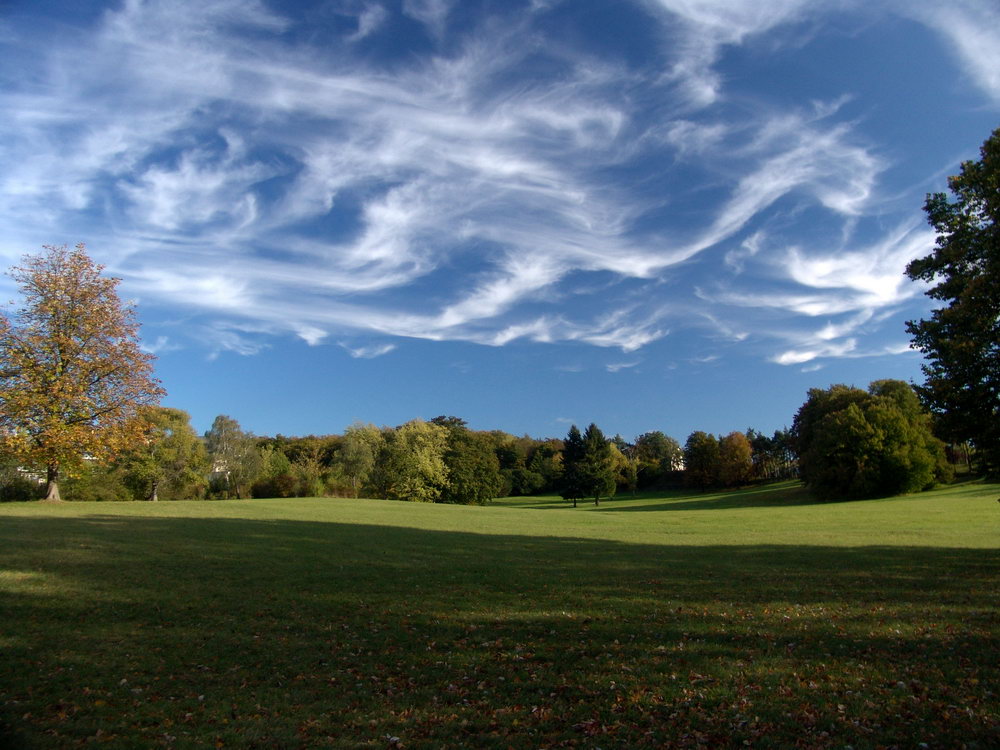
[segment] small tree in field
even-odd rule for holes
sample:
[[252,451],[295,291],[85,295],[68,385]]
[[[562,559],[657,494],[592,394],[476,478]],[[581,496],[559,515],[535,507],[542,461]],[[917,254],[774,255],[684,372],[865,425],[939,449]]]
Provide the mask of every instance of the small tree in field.
[[117,294],[119,279],[103,276],[103,266],[93,263],[82,243],[70,250],[65,246],[46,246],[43,254],[25,257],[21,266],[12,268],[8,274],[19,285],[24,305],[12,315],[0,311],[0,448],[10,451],[21,462],[47,469],[47,500],[60,501],[59,482],[60,473],[74,474],[88,457],[101,461],[141,442],[147,426],[139,414],[142,407],[156,404],[164,392],[153,375],[153,356],[141,351],[133,307],[122,303]]
[[583,488],[587,497],[593,497],[595,505],[599,505],[599,501],[602,496],[613,497],[616,489],[614,462],[611,445],[596,424],[591,423],[583,434],[583,440],[584,452],[581,464],[581,472],[583,480]]
[[720,478],[720,456],[718,440],[712,435],[699,430],[690,434],[684,448],[684,481],[686,486],[698,488],[703,491],[718,485]]
[[212,472],[221,479],[226,492],[233,492],[237,499],[250,497],[252,485],[264,471],[263,458],[252,433],[244,432],[236,420],[226,415],[217,415],[210,429],[205,434],[205,444],[212,463]]
[[721,482],[727,487],[739,487],[748,483],[753,473],[752,448],[747,436],[743,432],[733,431],[719,440],[719,474]]
[[574,509],[577,506],[577,501],[586,496],[585,480],[582,466],[585,456],[586,449],[583,438],[575,423],[570,429],[565,440],[562,455],[562,462],[563,466],[561,496],[567,500],[572,500]]

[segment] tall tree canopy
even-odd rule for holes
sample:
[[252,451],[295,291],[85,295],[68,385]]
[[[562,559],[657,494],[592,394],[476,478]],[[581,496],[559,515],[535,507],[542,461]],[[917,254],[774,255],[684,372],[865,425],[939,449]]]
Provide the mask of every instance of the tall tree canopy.
[[603,432],[592,422],[583,434],[583,456],[579,468],[583,491],[586,497],[593,497],[595,505],[599,505],[599,501],[602,496],[613,497],[617,487],[615,462],[611,444],[605,437]]
[[943,433],[952,440],[971,440],[979,450],[988,470],[1000,471],[1000,127],[981,147],[981,160],[962,163],[960,175],[949,177],[948,185],[955,198],[952,203],[944,192],[928,195],[924,209],[938,236],[934,252],[909,264],[905,272],[912,279],[933,283],[926,295],[945,304],[932,311],[930,318],[906,323],[914,346],[925,354],[928,362],[922,367],[927,381],[917,388],[921,397],[936,415]]
[[744,433],[735,430],[719,440],[719,476],[722,484],[728,487],[737,487],[748,483],[753,475],[752,447],[750,441]]
[[636,438],[634,448],[634,456],[638,460],[639,484],[645,487],[658,485],[666,475],[681,468],[683,464],[683,450],[678,442],[659,430],[645,433]]
[[484,504],[499,496],[504,486],[500,463],[494,448],[494,440],[490,434],[474,432],[465,428],[463,424],[450,427],[444,457],[448,478],[440,498],[442,502],[461,504]]
[[704,490],[717,485],[720,480],[720,456],[718,440],[711,434],[700,431],[695,431],[689,435],[684,447],[684,481],[687,486],[694,487]]
[[416,418],[394,429],[383,428],[384,441],[370,480],[377,494],[383,498],[437,503],[448,480],[448,470],[444,460],[448,437],[448,429]]
[[116,462],[126,483],[139,499],[155,501],[163,497],[170,500],[188,499],[202,496],[207,483],[205,477],[208,467],[207,453],[204,445],[190,425],[190,416],[182,410],[162,407],[150,407],[143,410],[143,416],[148,426],[142,443],[123,453]]
[[244,432],[236,420],[226,415],[217,415],[210,429],[205,433],[205,443],[212,462],[213,481],[222,484],[226,493],[233,493],[238,498],[250,497],[251,487],[264,470],[263,456],[257,446],[257,442],[252,433]]
[[21,264],[8,272],[23,296],[23,306],[12,315],[0,311],[0,445],[24,463],[46,468],[48,482],[47,499],[59,500],[59,472],[73,474],[87,458],[102,461],[142,441],[146,426],[139,413],[142,407],[157,404],[164,392],[153,375],[153,356],[141,350],[133,307],[121,302],[116,290],[120,280],[103,275],[103,266],[93,263],[82,243],[70,250],[65,246],[45,246],[43,254],[25,256]]
[[586,496],[585,479],[583,472],[583,462],[585,454],[585,447],[583,437],[575,424],[570,427],[563,446],[562,459],[561,496],[565,499],[573,501],[573,506],[577,508],[577,501]]
[[354,497],[358,497],[362,488],[367,482],[375,467],[377,458],[383,446],[384,437],[381,431],[375,425],[355,422],[345,430],[344,437],[338,456],[339,462],[350,483]]
[[930,415],[923,410],[912,388],[906,382],[895,380],[874,381],[867,391],[843,385],[835,385],[827,389],[810,389],[808,399],[795,416],[793,430],[798,448],[801,478],[813,492],[825,499],[869,498],[923,490],[949,477],[950,469],[945,459],[944,445],[931,434]]

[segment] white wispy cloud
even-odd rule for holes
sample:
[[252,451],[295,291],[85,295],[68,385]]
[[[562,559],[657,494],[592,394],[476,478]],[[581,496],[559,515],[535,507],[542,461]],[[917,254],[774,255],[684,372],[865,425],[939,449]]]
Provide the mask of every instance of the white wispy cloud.
[[873,244],[857,250],[844,250],[827,254],[807,254],[799,248],[790,248],[783,264],[791,280],[803,286],[821,290],[842,290],[845,294],[844,299],[853,299],[858,309],[877,309],[896,304],[919,293],[921,289],[908,280],[904,273],[907,264],[912,260],[928,253],[933,247],[935,235],[932,231],[918,228],[910,221]]
[[[648,65],[629,65],[533,27],[533,15],[546,9],[489,18],[458,32],[458,5],[448,0],[405,0],[400,11],[425,29],[428,51],[389,63],[359,52],[383,33],[400,9],[371,0],[346,0],[331,6],[344,28],[339,44],[292,43],[304,21],[258,0],[127,1],[108,10],[70,45],[4,36],[30,70],[17,85],[0,86],[0,228],[0,254],[19,256],[33,226],[80,233],[144,303],[198,312],[205,322],[202,340],[212,351],[259,352],[267,336],[292,335],[311,345],[364,335],[469,341],[498,347],[514,341],[576,341],[633,352],[668,335],[665,305],[683,297],[689,328],[707,328],[738,343],[752,330],[740,311],[772,316],[754,330],[792,364],[861,351],[864,335],[920,290],[902,277],[904,264],[930,247],[931,233],[889,218],[863,244],[854,240],[854,226],[882,211],[880,183],[891,164],[860,123],[845,116],[852,91],[818,104],[740,100],[737,115],[727,107],[727,81],[718,68],[727,48],[758,43],[799,44],[812,28],[802,24],[851,3],[640,0],[634,5],[660,26],[661,55]],[[916,9],[888,0],[879,12],[904,14],[940,29],[968,74],[996,102],[999,96],[996,9],[973,1]],[[840,241],[802,236],[817,215]],[[384,355],[389,344],[344,348],[357,357]],[[697,297],[683,274],[709,269]],[[692,210],[685,201],[692,188],[706,197]]]
[[1000,6],[990,0],[956,0],[948,3],[898,3],[899,11],[923,22],[931,29],[944,37],[972,81],[995,102],[1000,102]]
[[667,14],[670,18],[664,25],[670,44],[676,50],[672,63],[666,72],[668,79],[678,84],[689,104],[697,108],[706,107],[716,102],[720,96],[723,80],[714,68],[723,47],[742,43],[746,39],[798,19],[811,5],[805,0],[779,0],[763,3],[750,3],[739,0],[646,0],[648,6],[655,11]]
[[752,258],[757,255],[764,240],[764,232],[758,231],[743,241],[738,249],[731,250],[725,254],[725,262],[734,272],[738,273],[742,271],[746,260]]
[[[787,350],[773,357],[771,361],[783,365],[792,365],[810,362],[819,358],[846,358],[853,359],[899,355],[913,352],[909,344],[894,344],[861,350],[856,339],[851,338],[844,341],[826,345]],[[803,372],[807,372],[820,369],[821,365],[817,364],[810,368],[803,368]]]
[[443,35],[448,15],[452,6],[452,0],[403,0],[403,12],[424,24],[438,37]]
[[626,362],[610,363],[605,366],[607,371],[611,373],[616,373],[626,369],[629,369],[641,364],[637,361]]
[[322,342],[328,335],[327,331],[314,326],[300,325],[295,328],[295,333],[310,346],[315,346]]
[[340,346],[346,350],[353,358],[370,359],[378,357],[387,354],[396,348],[394,344],[385,344],[353,347],[341,342]]
[[243,356],[253,356],[268,348],[269,344],[258,337],[241,330],[219,326],[202,327],[200,334],[201,341],[209,350],[209,359],[215,359],[223,352],[231,352]]
[[357,31],[347,37],[349,41],[358,41],[367,37],[376,31],[384,22],[387,16],[387,12],[382,5],[375,3],[371,3],[366,5],[357,15]]
[[182,350],[182,346],[170,340],[168,336],[159,336],[151,343],[144,341],[141,345],[141,349],[146,352],[151,354],[158,355],[168,352]]
[[[877,329],[902,304],[923,291],[920,286],[909,281],[904,272],[909,261],[927,253],[933,245],[933,234],[908,220],[871,245],[808,253],[799,246],[789,247],[769,260],[773,280],[753,291],[741,290],[720,282],[715,291],[699,290],[700,297],[713,304],[771,312],[771,318],[757,328],[758,338],[771,339],[781,349],[769,359],[779,364],[800,364],[817,359],[883,355],[899,352],[880,347],[872,353],[859,354],[859,337]],[[828,318],[820,327],[802,322],[803,315],[806,319]],[[775,325],[775,314],[788,321],[797,320],[797,325]]]
[[803,348],[788,350],[777,355],[772,360],[778,364],[787,365],[806,363],[820,357],[842,357],[855,351],[857,347],[857,339],[850,338],[840,342]]

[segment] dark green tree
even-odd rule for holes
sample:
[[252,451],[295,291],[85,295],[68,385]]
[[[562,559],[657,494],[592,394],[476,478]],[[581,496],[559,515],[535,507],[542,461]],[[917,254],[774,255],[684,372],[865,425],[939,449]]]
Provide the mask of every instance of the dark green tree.
[[634,456],[638,462],[638,481],[640,486],[647,487],[660,485],[666,476],[680,468],[683,461],[683,450],[676,440],[658,430],[645,433],[636,438],[634,446]]
[[563,470],[561,481],[561,496],[565,499],[573,501],[573,508],[577,507],[577,501],[586,496],[582,464],[584,459],[585,449],[583,438],[575,423],[569,430],[563,446],[562,457]]
[[684,448],[684,482],[686,486],[692,487],[704,490],[718,485],[720,481],[720,460],[719,443],[713,435],[700,431],[695,431],[689,435]]
[[121,467],[114,463],[103,463],[88,462],[80,471],[73,476],[67,478],[64,486],[66,499],[81,502],[105,502],[132,501],[137,498],[133,487],[129,486]]
[[0,452],[0,502],[34,500],[39,499],[43,496],[44,484],[40,483],[40,474],[26,471],[14,456]]
[[523,477],[525,467],[524,458],[516,438],[508,433],[498,430],[494,430],[489,433],[500,470],[503,485],[500,491],[501,495],[516,494],[525,494],[520,486],[520,481]]
[[811,389],[807,400],[796,416],[793,428],[798,448],[801,478],[815,494],[824,499],[851,499],[887,496],[926,489],[950,477],[950,468],[945,459],[943,443],[932,435],[929,414],[925,412],[912,388],[902,381],[882,380],[871,384],[868,391],[837,384],[828,389]]
[[745,434],[751,445],[753,468],[753,478],[760,480],[788,479],[796,476],[797,469],[793,449],[793,443],[790,432],[787,428],[774,431],[772,438],[753,429],[749,428]]
[[444,456],[448,479],[442,491],[440,501],[447,503],[482,505],[499,496],[505,484],[500,469],[500,465],[490,435],[471,431],[463,427],[451,427]]
[[292,468],[292,463],[274,440],[269,440],[266,444],[258,446],[261,458],[262,470],[252,487],[252,495],[256,498],[264,498],[291,497],[295,495],[296,489],[296,483]]
[[440,415],[431,419],[429,423],[450,429],[461,429],[467,427],[467,421],[458,417],[450,415]]
[[936,248],[930,255],[912,261],[905,271],[911,279],[932,283],[926,294],[944,305],[932,311],[930,318],[907,322],[913,347],[923,352],[928,361],[922,368],[927,380],[917,389],[924,403],[933,411],[945,438],[957,442],[970,440],[977,448],[987,471],[1000,472],[1000,128],[996,129],[980,149],[981,160],[963,162],[960,175],[949,177],[948,186],[955,198],[952,203],[944,192],[927,195],[924,210],[937,235]]
[[562,461],[563,442],[556,439],[549,439],[536,446],[531,453],[526,465],[529,472],[540,480],[534,491],[554,491],[561,485],[563,468]]
[[593,497],[595,505],[599,505],[600,497],[613,497],[617,488],[615,462],[613,457],[612,446],[595,423],[591,423],[583,434],[583,456],[579,466],[582,488],[585,497]]

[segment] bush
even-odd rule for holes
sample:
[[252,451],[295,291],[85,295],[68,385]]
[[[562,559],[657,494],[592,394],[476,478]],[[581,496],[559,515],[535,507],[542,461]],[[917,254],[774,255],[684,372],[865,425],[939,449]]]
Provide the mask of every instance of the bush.
[[121,476],[111,468],[104,466],[87,466],[80,475],[65,479],[62,483],[62,495],[65,500],[85,502],[108,502],[131,501],[136,498],[123,481]]
[[23,502],[41,499],[45,493],[45,484],[17,475],[0,478],[0,502]]
[[872,383],[868,391],[837,384],[826,390],[812,389],[806,402],[796,415],[793,429],[800,458],[801,478],[815,494],[824,499],[855,499],[889,496],[928,489],[937,483],[951,479],[951,467],[947,462],[943,443],[932,435],[930,416],[922,410],[916,395],[909,385],[901,381],[885,380]]

